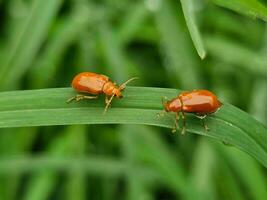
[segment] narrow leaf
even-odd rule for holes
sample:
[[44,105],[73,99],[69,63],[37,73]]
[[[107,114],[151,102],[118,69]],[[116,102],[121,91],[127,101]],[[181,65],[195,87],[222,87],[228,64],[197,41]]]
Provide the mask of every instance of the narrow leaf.
[[260,18],[266,21],[267,21],[267,7],[262,3],[258,0],[213,0],[214,3],[220,6],[228,8],[233,10],[242,14],[248,15],[254,17]]
[[[172,83],[175,84],[179,83],[181,87],[188,90],[199,87],[203,83],[196,69],[198,68],[197,63],[197,58],[192,50],[192,46],[189,35],[184,31],[185,26],[184,19],[177,14],[177,9],[173,9],[174,4],[169,1],[161,1],[161,7],[154,14],[156,24],[160,37],[160,47],[162,54],[162,59],[164,62],[164,66],[167,73]],[[190,79],[187,77],[191,77]]]
[[192,40],[197,51],[201,59],[204,59],[206,55],[206,51],[201,37],[196,23],[194,9],[194,5],[193,0],[180,0],[181,2],[182,7],[186,23],[191,36]]
[[141,175],[144,179],[151,180],[160,179],[159,175],[152,170],[148,168],[141,167],[140,165],[132,164],[130,165],[124,162],[117,159],[105,157],[94,156],[90,156],[90,158],[79,157],[75,157],[49,156],[18,156],[10,157],[1,158],[0,163],[0,175],[5,174],[14,173],[21,172],[19,173],[36,172],[42,172],[45,170],[54,170],[67,172],[74,171],[83,171],[84,173],[105,176],[109,176],[113,177],[126,175],[131,171]]
[[[18,91],[4,92],[0,93],[0,127],[14,127],[33,126],[56,125],[79,124],[142,124],[173,128],[173,118],[168,116],[162,117],[157,117],[157,115],[162,109],[161,98],[164,96],[171,98],[178,94],[180,90],[172,89],[137,87],[128,87],[124,92],[124,98],[120,100],[114,100],[111,107],[105,115],[103,115],[104,105],[104,98],[100,98],[96,100],[76,102],[70,104],[66,104],[66,100],[76,94],[69,88],[62,88],[22,91]],[[235,107],[225,103],[218,112],[207,117],[206,121],[210,131],[205,131],[200,120],[190,114],[187,114],[187,132],[190,132],[214,138],[234,145],[253,156],[265,166],[267,167],[267,129],[259,122],[246,113]]]
[[0,79],[1,87],[6,89],[14,86],[18,81],[26,72],[38,51],[48,32],[50,26],[63,1],[61,0],[49,0],[45,1],[39,0],[34,0],[32,4],[32,8],[28,16],[23,25],[19,31],[15,44],[9,48],[9,54],[5,63],[1,66],[0,71]]

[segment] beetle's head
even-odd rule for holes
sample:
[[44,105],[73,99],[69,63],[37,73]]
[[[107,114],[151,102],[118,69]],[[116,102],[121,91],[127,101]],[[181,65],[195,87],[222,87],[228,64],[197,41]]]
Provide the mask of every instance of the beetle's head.
[[114,88],[113,93],[117,98],[122,98],[123,97],[122,94],[122,90],[121,92],[120,88]]

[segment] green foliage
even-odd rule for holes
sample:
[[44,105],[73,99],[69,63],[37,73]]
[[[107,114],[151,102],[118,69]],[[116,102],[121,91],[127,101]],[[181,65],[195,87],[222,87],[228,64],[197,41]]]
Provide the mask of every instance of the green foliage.
[[267,19],[267,9],[266,5],[259,0],[212,0],[214,3],[227,8],[231,9],[240,13],[248,15],[253,17],[257,17],[262,19],[266,21]]
[[[267,116],[266,107],[266,51],[267,47],[266,4],[264,0],[214,0],[210,1],[188,0],[140,0],[136,1],[126,0],[68,0],[31,0],[1,0],[0,5],[0,144],[0,199],[10,200],[21,199],[154,199],[241,199],[267,199],[266,188],[266,168],[267,164],[266,133]],[[191,114],[187,114],[187,132],[185,136],[170,133],[173,123],[172,116],[157,117],[157,113],[162,111],[161,99],[164,95],[171,99],[181,91],[169,88],[179,88],[183,90],[205,88],[214,92],[225,105],[215,114],[208,116],[207,121],[210,131],[206,133],[199,120]],[[65,103],[65,101],[76,93],[69,88],[72,77],[80,71],[92,71],[107,75],[118,84],[132,77],[140,77],[136,81],[126,88],[123,99],[115,99],[107,113],[103,116],[104,98],[100,96],[98,100]]]
[[[64,103],[67,98],[74,95],[69,88],[55,89],[49,89],[14,92],[6,92],[0,93],[0,122],[0,127],[40,126],[47,125],[95,124],[137,124],[152,125],[173,128],[173,116],[170,115],[161,117],[156,115],[162,111],[161,99],[162,95],[169,98],[175,96],[179,91],[170,89],[150,88],[128,87],[124,94],[124,100],[113,101],[114,107],[108,110],[107,114],[103,114],[104,100],[103,98],[89,102],[81,102],[69,104]],[[236,146],[252,155],[257,159],[265,166],[267,166],[267,149],[265,145],[267,141],[267,129],[261,124],[244,112],[232,106],[225,104],[219,112],[208,117],[207,124],[210,128],[208,132],[201,128],[201,123],[196,120],[188,121],[188,132],[191,132],[219,139],[223,142]]]
[[181,0],[181,3],[183,11],[188,28],[194,44],[199,56],[202,58],[200,59],[204,59],[206,55],[206,51],[204,47],[204,45],[195,21],[196,19],[194,12],[194,3],[196,3],[192,0]]
[[10,45],[10,48],[7,48],[7,53],[5,63],[1,68],[0,84],[2,89],[12,88],[12,87],[16,86],[15,80],[20,79],[25,73],[30,66],[31,62],[35,56],[42,43],[55,16],[63,2],[62,0],[52,0],[44,2],[45,1],[34,0],[31,7],[26,9],[30,12],[22,21],[16,22],[21,24],[16,24],[20,26],[19,30],[13,32],[15,41],[12,41],[12,45]]

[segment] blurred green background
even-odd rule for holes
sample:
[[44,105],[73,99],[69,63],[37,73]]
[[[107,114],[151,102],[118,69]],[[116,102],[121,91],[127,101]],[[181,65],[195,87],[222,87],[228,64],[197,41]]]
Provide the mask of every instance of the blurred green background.
[[[198,25],[207,53],[206,59],[201,60],[195,49],[188,30],[179,0],[27,0],[0,0],[0,87],[1,91],[58,87],[69,87],[72,77],[77,73],[83,71],[92,71],[105,74],[118,83],[137,75],[139,80],[131,84],[141,86],[178,88],[184,90],[205,88],[215,92],[223,102],[228,102],[246,111],[263,123],[267,125],[267,26],[262,20],[254,19],[217,6],[207,0],[195,1],[195,13]],[[131,200],[144,199],[233,199],[237,200],[248,199],[267,199],[267,170],[251,157],[235,148],[200,136],[189,134],[185,136],[174,134],[168,129],[145,126],[123,125],[78,125],[76,126],[62,126],[0,129],[0,199],[7,200],[21,199],[25,200],[60,199],[78,200],[89,199],[127,199]]]

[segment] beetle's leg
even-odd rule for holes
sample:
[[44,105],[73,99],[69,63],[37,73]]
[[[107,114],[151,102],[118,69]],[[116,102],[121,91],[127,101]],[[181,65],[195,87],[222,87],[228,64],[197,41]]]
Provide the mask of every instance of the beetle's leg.
[[182,112],[183,125],[182,129],[181,134],[184,135],[186,131],[186,123],[185,114],[182,110],[181,114]]
[[[180,113],[178,112],[175,113],[174,122],[174,126],[172,130],[172,133],[174,133],[178,130],[176,129],[179,129],[179,123],[178,122],[180,117]],[[169,113],[165,111],[161,111],[163,112],[157,113],[157,117],[160,118],[158,117],[163,117],[163,116],[168,114]],[[170,117],[172,117],[171,115]]]
[[108,104],[109,100],[108,96],[106,94],[105,99],[105,104]]
[[74,100],[79,101],[83,99],[95,99],[99,97],[97,96],[90,96],[79,94],[78,94],[75,96],[70,98],[65,102],[68,103],[69,103]]
[[197,115],[197,117],[201,119],[203,127],[204,127],[205,131],[208,131],[209,129],[205,122],[205,119],[207,115]]
[[205,119],[206,115],[205,117],[201,119],[203,127],[204,127],[205,131],[209,131],[209,129],[206,123],[205,124]]
[[107,96],[106,95],[105,102],[106,104],[103,114],[105,114],[110,106],[112,101],[115,96],[115,94],[113,94],[110,98],[109,100]]
[[176,111],[174,121],[174,128],[172,129],[172,133],[175,133],[178,128],[179,128],[179,124],[178,124],[180,116],[178,111],[177,113]]
[[163,117],[167,114],[169,114],[164,110],[158,113],[157,114],[158,119],[159,117]]

